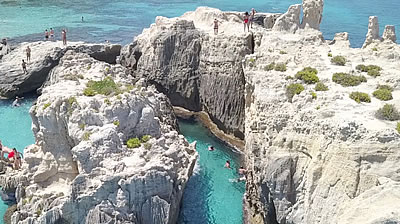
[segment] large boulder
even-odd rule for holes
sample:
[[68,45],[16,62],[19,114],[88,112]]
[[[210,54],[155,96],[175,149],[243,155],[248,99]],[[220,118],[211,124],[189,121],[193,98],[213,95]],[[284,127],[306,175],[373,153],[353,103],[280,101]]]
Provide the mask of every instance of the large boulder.
[[318,30],[320,29],[320,25],[322,21],[323,10],[324,2],[323,0],[303,0],[302,6],[303,8],[303,16],[301,26],[303,28],[307,27]]
[[391,25],[386,25],[382,37],[383,40],[390,41],[394,43],[396,43],[397,37],[396,39],[395,26]]
[[300,17],[301,7],[300,3],[295,5],[291,5],[286,13],[285,13],[279,17],[277,19],[272,29],[275,31],[285,31],[289,32],[294,33],[300,28]]

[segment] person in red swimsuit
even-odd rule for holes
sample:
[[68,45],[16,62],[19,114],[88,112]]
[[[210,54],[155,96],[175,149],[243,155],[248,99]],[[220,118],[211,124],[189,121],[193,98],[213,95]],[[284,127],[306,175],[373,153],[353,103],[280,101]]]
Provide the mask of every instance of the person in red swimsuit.
[[246,26],[248,31],[249,31],[249,13],[247,12],[245,12],[244,17],[244,32],[246,32]]

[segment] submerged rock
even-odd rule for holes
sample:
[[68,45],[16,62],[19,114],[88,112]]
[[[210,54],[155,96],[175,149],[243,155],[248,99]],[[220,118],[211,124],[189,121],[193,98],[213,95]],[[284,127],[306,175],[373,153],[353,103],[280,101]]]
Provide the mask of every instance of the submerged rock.
[[[177,131],[177,123],[168,99],[151,87],[144,87],[134,82],[122,66],[97,61],[88,55],[71,50],[64,53],[57,66],[53,68],[40,96],[30,112],[33,120],[32,130],[35,136],[35,144],[25,148],[24,155],[23,172],[16,174],[27,178],[27,182],[23,184],[23,191],[17,189],[18,210],[12,215],[12,223],[151,223],[175,223],[179,212],[180,203],[185,186],[192,172],[197,156],[194,143],[190,145]],[[137,137],[137,140],[129,140]]]

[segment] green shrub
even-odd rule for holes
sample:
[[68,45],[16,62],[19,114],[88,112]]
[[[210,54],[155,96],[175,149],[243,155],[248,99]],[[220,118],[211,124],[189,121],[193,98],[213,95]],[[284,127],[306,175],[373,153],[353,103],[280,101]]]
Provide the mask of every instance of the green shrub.
[[137,138],[132,138],[128,140],[127,143],[127,147],[130,148],[136,148],[140,147],[141,143],[139,139]]
[[393,90],[393,88],[391,86],[387,85],[379,85],[378,84],[377,89],[385,89],[392,92]]
[[291,80],[295,79],[291,76],[287,76],[286,78],[285,76],[285,80]]
[[380,76],[380,71],[378,70],[372,69],[374,70],[368,70],[367,74],[370,76],[375,77]]
[[91,69],[91,65],[88,65],[87,68],[87,70],[90,70]]
[[283,54],[287,54],[287,52],[283,50],[279,50],[281,51],[278,53]]
[[105,100],[104,98],[104,103],[108,104],[106,105],[111,105],[111,103],[109,99],[107,97]]
[[332,53],[328,53],[328,57],[332,57]]
[[315,92],[311,92],[312,99],[317,99],[317,94]]
[[363,72],[367,72],[368,70],[367,66],[362,64],[356,66],[356,70]]
[[89,140],[92,133],[88,131],[86,132],[84,132],[82,138],[83,141],[88,141]]
[[375,47],[371,49],[373,50],[371,51],[377,51],[379,50]]
[[391,91],[387,89],[383,88],[382,89],[378,89],[373,92],[373,96],[378,99],[384,101],[392,100],[393,98]]
[[79,124],[79,128],[82,130],[86,129],[85,128],[85,124],[84,123],[80,123],[82,124]]
[[68,103],[71,107],[74,103],[77,103],[77,101],[75,97],[72,96],[68,98]]
[[45,103],[43,107],[43,111],[44,110],[50,106],[52,104],[50,103]]
[[285,72],[287,70],[286,65],[285,63],[278,63],[276,64],[274,70],[275,68],[275,71]]
[[318,91],[328,91],[329,89],[324,83],[320,82],[318,82],[315,87],[315,90]]
[[376,112],[376,117],[380,119],[392,121],[399,120],[400,118],[400,114],[397,109],[396,109],[394,105],[390,104],[386,104]]
[[367,81],[365,77],[361,75],[362,76],[349,75],[351,74],[345,73],[334,73],[332,77],[332,81],[341,85],[345,87],[350,86],[356,86],[362,83]]
[[317,75],[318,71],[315,68],[307,67],[302,70],[296,73],[295,78],[303,81],[308,84],[316,83],[320,80],[319,79]]
[[113,120],[113,124],[118,127],[120,124],[119,120],[115,120],[114,122]]
[[93,96],[97,94],[100,94],[108,96],[109,95],[112,93],[116,93],[120,92],[119,88],[112,78],[110,77],[106,77],[106,78],[100,81],[94,81],[92,80],[87,83],[87,87],[84,91],[84,95],[87,96]]
[[268,65],[264,67],[265,72],[266,71],[269,71],[274,70],[275,66],[275,63],[273,62]]
[[143,142],[144,143],[149,141],[151,137],[150,135],[144,135],[143,137],[142,135],[141,142]]
[[40,208],[39,207],[36,211],[36,215],[39,216],[42,214],[42,209]]
[[143,145],[146,150],[152,149],[151,148],[152,144],[150,143],[144,143]]
[[356,66],[356,70],[363,72],[367,72],[368,75],[375,77],[380,76],[380,72],[382,69],[381,67],[374,65],[370,65],[366,66],[366,65],[361,64]]
[[300,84],[296,84],[298,83],[294,84],[291,84],[286,87],[286,94],[290,102],[292,101],[293,96],[299,94],[304,90],[304,86]]
[[319,110],[320,109],[320,105],[319,104],[316,108],[316,110]]
[[336,65],[343,66],[345,65],[347,60],[346,59],[345,57],[341,56],[336,56],[331,59],[331,63],[335,64]]
[[397,128],[396,129],[400,135],[400,122],[397,123]]
[[349,96],[350,98],[354,100],[358,103],[365,102],[370,103],[371,101],[371,100],[368,94],[367,93],[357,92],[352,92]]

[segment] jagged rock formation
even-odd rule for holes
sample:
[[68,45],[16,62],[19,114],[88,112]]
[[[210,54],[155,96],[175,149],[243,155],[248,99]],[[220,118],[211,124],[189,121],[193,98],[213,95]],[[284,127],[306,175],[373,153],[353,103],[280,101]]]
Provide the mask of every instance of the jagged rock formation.
[[[247,166],[250,171],[247,182],[245,199],[246,219],[248,223],[349,223],[400,223],[400,176],[395,164],[400,161],[400,135],[396,130],[397,121],[384,121],[375,117],[376,111],[388,102],[400,109],[400,84],[398,68],[398,60],[400,56],[400,47],[392,42],[380,42],[373,46],[379,50],[349,48],[348,35],[344,33],[336,35],[335,40],[331,45],[324,41],[320,32],[313,30],[304,30],[292,34],[270,31],[261,31],[258,35],[262,37],[253,54],[245,57],[244,68],[246,87],[245,153]],[[315,84],[307,84],[293,77],[297,72],[308,66],[318,69],[318,78],[329,88],[328,92],[315,91]],[[343,72],[366,76],[367,82],[354,87],[344,87],[332,81],[332,75],[336,72]],[[386,84],[393,88],[393,100],[383,102],[372,96],[378,84]],[[380,76],[372,77],[360,72],[355,67],[360,64],[381,66]],[[290,104],[285,88],[292,83],[301,83],[305,89],[300,95],[295,95]],[[355,91],[365,92],[371,96],[371,103],[357,103],[348,96]],[[334,56],[341,55],[347,59],[345,67],[332,64],[328,52]],[[287,70],[283,72],[265,69],[271,63],[285,63]],[[311,92],[316,92],[316,99],[312,96]]]
[[[240,31],[243,26],[238,13],[224,13],[215,9],[200,7],[194,12],[186,13],[183,17],[170,19],[158,16],[155,23],[136,38],[133,44],[124,47],[120,60],[123,65],[133,70],[136,77],[143,77],[150,83],[156,85],[157,89],[166,94],[174,105],[183,107],[193,111],[206,111],[219,128],[242,139],[244,130],[243,122],[244,94],[244,80],[241,62],[246,54],[251,54],[253,46],[251,34],[245,33],[237,35],[232,34],[232,24],[236,24]],[[213,35],[212,25],[214,18],[219,18],[220,22],[219,35]]]
[[0,41],[0,59],[5,55],[9,53],[10,51],[11,50],[9,45],[8,45],[6,41],[3,44],[3,40],[1,43]]
[[[121,45],[87,44],[70,42],[68,47],[63,47],[61,42],[36,42],[34,43],[22,43],[2,58],[0,62],[0,96],[8,98],[12,98],[18,95],[34,91],[40,87],[47,78],[47,76],[51,69],[57,65],[60,59],[67,50],[73,50],[90,54],[93,58],[111,63],[116,63],[116,57],[120,54]],[[22,59],[26,60],[26,48],[28,45],[31,49],[31,61],[27,63],[27,73],[24,73],[22,66]]]
[[[192,172],[197,156],[194,145],[190,145],[176,130],[176,121],[170,104],[167,98],[152,87],[145,87],[139,81],[135,84],[122,66],[97,61],[87,55],[70,50],[66,52],[52,71],[40,97],[30,111],[33,122],[33,130],[35,137],[35,144],[25,148],[24,155],[23,171],[12,175],[24,177],[29,181],[18,185],[16,191],[18,210],[11,216],[12,223],[28,224],[41,223],[85,223],[89,224],[106,223],[176,223],[183,190]],[[104,80],[108,82],[106,91],[112,94],[106,96],[92,93],[85,89],[89,80]],[[126,143],[129,138],[151,135],[150,140],[133,149],[127,147]]]
[[383,37],[382,35],[383,40],[387,40],[392,42],[395,43],[397,39],[396,36],[395,30],[395,26],[391,25],[387,25],[386,24],[385,29],[383,33]]
[[323,0],[303,0],[302,6],[303,8],[303,17],[301,25],[302,28],[308,27],[311,28],[318,30],[320,29],[320,24],[322,21],[323,10],[324,2]]
[[272,29],[275,31],[287,31],[293,33],[294,33],[299,29],[300,23],[300,17],[301,7],[300,3],[295,5],[291,5],[286,13],[285,13],[278,18],[275,23]]

